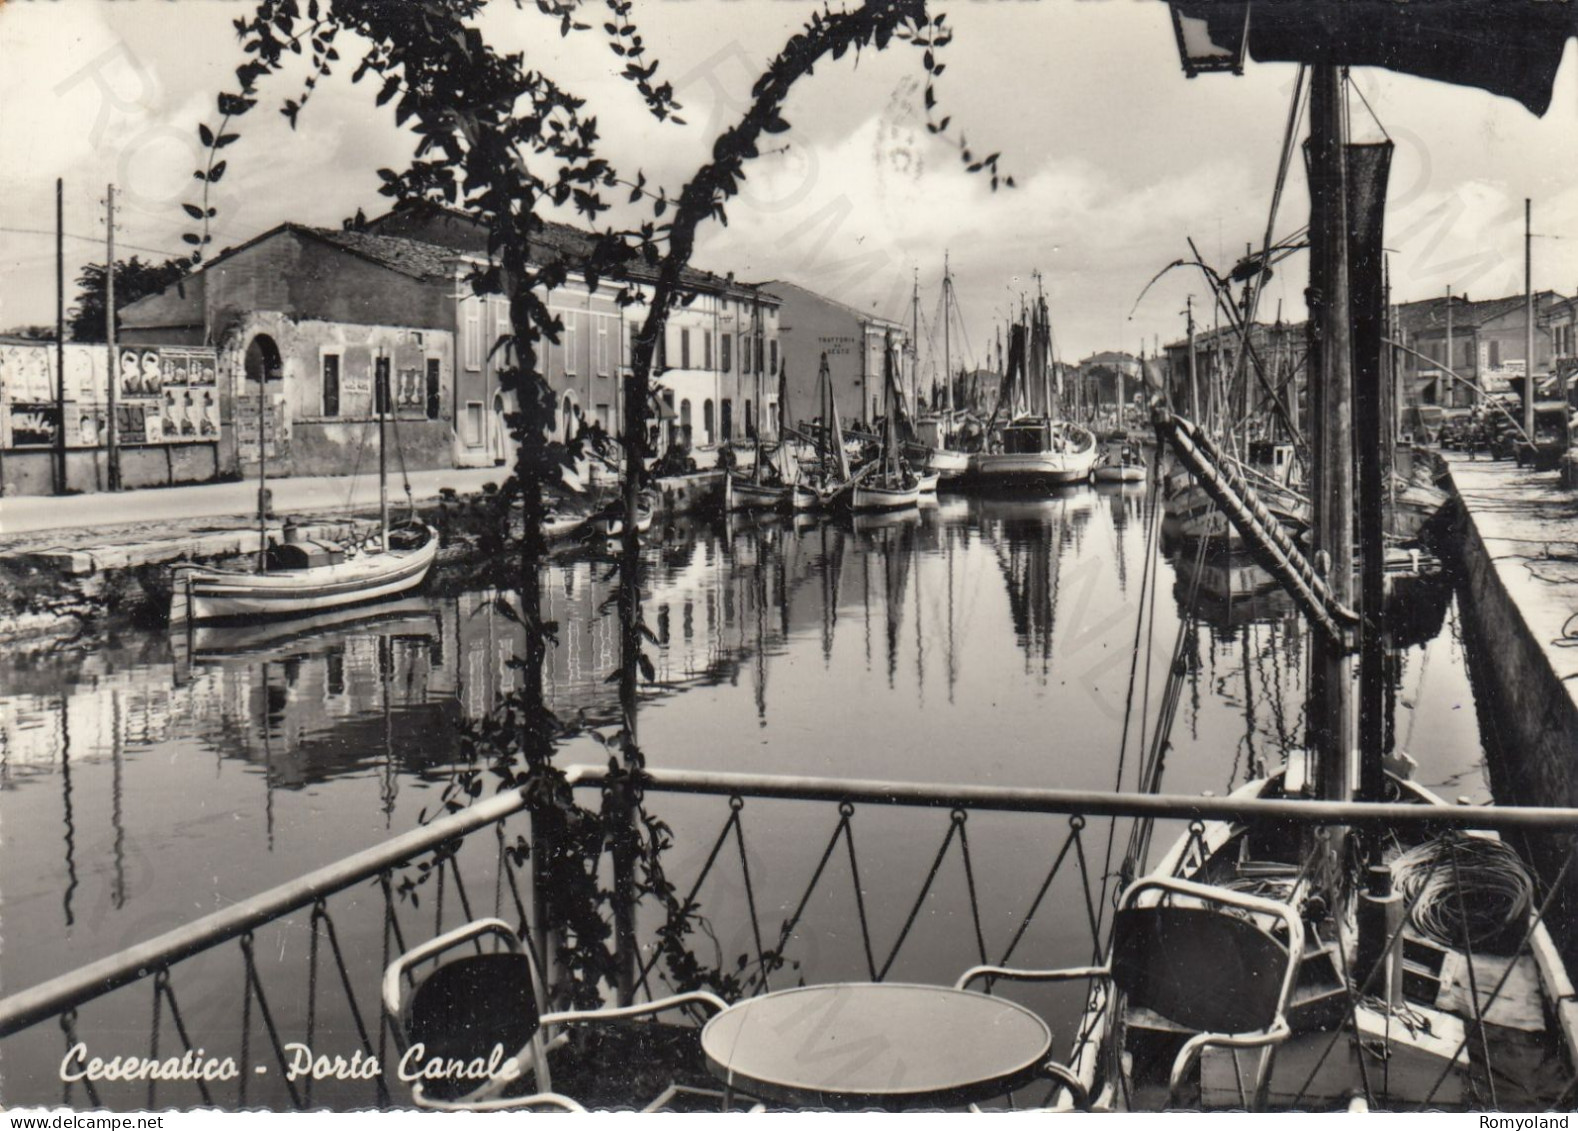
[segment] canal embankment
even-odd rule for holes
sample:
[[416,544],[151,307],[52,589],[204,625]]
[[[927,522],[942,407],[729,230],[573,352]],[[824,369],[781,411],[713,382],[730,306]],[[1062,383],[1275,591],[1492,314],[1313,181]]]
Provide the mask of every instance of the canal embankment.
[[[1458,499],[1450,543],[1456,548],[1465,649],[1495,794],[1503,803],[1578,807],[1578,496],[1560,487],[1554,474],[1515,467],[1512,463],[1452,455],[1447,457],[1448,480]],[[1573,847],[1571,840],[1544,836],[1524,846],[1547,882],[1555,881]],[[1554,912],[1571,958],[1578,919],[1578,868],[1568,867]]]
[[[0,500],[0,644],[73,637],[107,611],[135,613],[147,598],[151,574],[177,561],[222,563],[255,555],[261,543],[281,540],[289,524],[300,538],[336,542],[365,536],[377,526],[378,487],[364,477],[303,477],[269,481],[269,518],[260,525],[257,516],[257,485],[253,482],[214,483],[112,494],[85,494],[60,497],[10,497]],[[410,495],[392,484],[390,505],[401,514],[407,505],[441,532],[440,566],[465,563],[485,548],[491,498],[508,473],[506,468],[417,471],[409,475]],[[722,504],[722,475],[718,471],[658,479],[659,507],[666,516],[704,511]],[[586,513],[613,499],[614,484],[595,483],[584,492],[562,491],[550,502],[564,513]]]

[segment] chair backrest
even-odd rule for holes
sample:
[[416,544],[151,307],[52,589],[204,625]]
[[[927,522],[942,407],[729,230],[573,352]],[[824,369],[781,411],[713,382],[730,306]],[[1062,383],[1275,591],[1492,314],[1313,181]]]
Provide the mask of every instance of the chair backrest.
[[1201,1032],[1248,1033],[1268,1029],[1278,1015],[1292,957],[1289,948],[1249,918],[1209,907],[1162,904],[1150,906],[1127,906],[1117,912],[1113,925],[1112,974],[1115,986],[1134,1004],[1148,1009],[1175,1024]]
[[[462,956],[437,967],[419,983],[404,1009],[403,1028],[410,1046],[420,1042],[424,1047],[424,1056],[410,1067],[415,1070],[435,1059],[467,1065],[479,1059],[485,1066],[496,1045],[501,1048],[500,1060],[516,1057],[523,1075],[533,1067],[531,1044],[540,1027],[541,1008],[535,989],[536,980],[529,956],[523,952],[498,952]],[[486,1080],[459,1072],[424,1080],[424,1091],[441,1101],[461,1098],[475,1092]]]

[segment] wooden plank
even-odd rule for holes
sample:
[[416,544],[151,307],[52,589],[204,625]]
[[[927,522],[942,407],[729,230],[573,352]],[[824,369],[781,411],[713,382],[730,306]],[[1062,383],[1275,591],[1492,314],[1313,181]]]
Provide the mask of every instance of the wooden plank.
[[[1547,1028],[1541,984],[1534,956],[1526,954],[1515,959],[1481,954],[1473,956],[1470,974],[1470,961],[1462,952],[1448,951],[1443,962],[1436,1005],[1471,1021],[1476,1017],[1473,988],[1477,987],[1484,1019],[1488,1023],[1529,1032],[1540,1032]],[[1499,984],[1502,988],[1493,1000],[1490,996]]]

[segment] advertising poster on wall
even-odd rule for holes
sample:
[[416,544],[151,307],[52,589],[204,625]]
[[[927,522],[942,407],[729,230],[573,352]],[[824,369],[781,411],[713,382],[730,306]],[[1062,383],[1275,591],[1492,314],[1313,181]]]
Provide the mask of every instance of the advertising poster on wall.
[[175,347],[140,347],[121,350],[118,361],[118,392],[132,413],[116,416],[123,443],[188,443],[216,440],[220,429],[216,375],[218,358],[213,350]]
[[[235,416],[235,429],[238,457],[242,463],[256,463],[259,458],[259,437],[258,406],[255,399],[237,402]],[[264,434],[266,458],[271,461],[282,459],[288,454],[289,435],[283,395],[269,398]]]
[[55,445],[60,428],[60,413],[57,405],[46,403],[13,402],[9,407],[9,431],[12,447],[46,447]]

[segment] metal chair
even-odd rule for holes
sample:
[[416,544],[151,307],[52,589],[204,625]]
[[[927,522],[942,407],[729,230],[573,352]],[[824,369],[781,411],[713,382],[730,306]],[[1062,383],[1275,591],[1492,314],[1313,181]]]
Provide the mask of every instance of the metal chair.
[[[1286,1012],[1295,987],[1304,946],[1304,926],[1297,912],[1287,903],[1178,879],[1155,877],[1138,880],[1123,893],[1112,926],[1110,955],[1107,965],[1053,970],[1030,970],[984,965],[971,968],[955,983],[958,989],[981,977],[1046,982],[1096,978],[1108,983],[1105,1008],[1141,1007],[1181,1031],[1192,1032],[1176,1054],[1168,1077],[1169,1103],[1175,1102],[1187,1074],[1208,1047],[1273,1049],[1290,1035]],[[1089,1105],[1088,1086],[1072,1068],[1049,1062],[1045,1073],[1068,1089],[1077,1109]],[[1262,1056],[1248,1105],[1261,1108],[1270,1079],[1270,1056]],[[1269,917],[1286,925],[1287,940],[1278,939],[1258,921]],[[1106,1019],[1109,1035],[1115,1018]]]
[[[419,1075],[412,1085],[413,1104],[431,1110],[487,1111],[544,1108],[572,1111],[586,1110],[578,1101],[553,1091],[548,1053],[568,1042],[567,1026],[642,1017],[693,1004],[721,1012],[727,1004],[714,994],[698,990],[632,1006],[592,1010],[543,1012],[544,990],[533,955],[512,927],[500,919],[475,920],[406,952],[388,967],[383,980],[383,1005],[394,1024],[402,1046],[402,1067]],[[478,951],[443,962],[407,993],[406,982],[415,967],[460,946],[476,942]],[[685,1088],[671,1084],[646,1110],[655,1110]],[[503,944],[501,949],[484,953],[479,942],[490,935]],[[437,1062],[439,1069],[430,1077],[420,1077],[422,1067]]]

